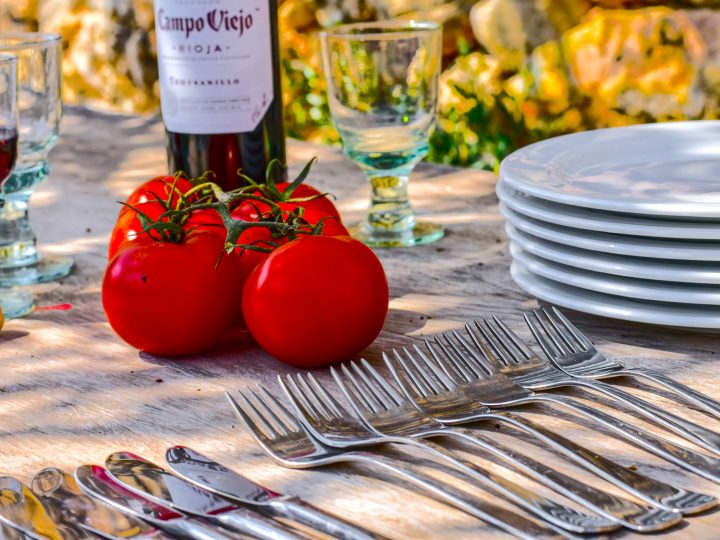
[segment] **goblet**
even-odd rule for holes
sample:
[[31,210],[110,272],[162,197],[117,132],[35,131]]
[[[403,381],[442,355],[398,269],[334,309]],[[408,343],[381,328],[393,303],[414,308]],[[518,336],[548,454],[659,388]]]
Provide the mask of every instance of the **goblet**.
[[362,23],[339,26],[321,33],[324,65],[327,82],[330,108],[333,121],[341,136],[344,152],[363,169],[371,183],[371,201],[367,221],[350,228],[353,236],[374,247],[396,247],[426,244],[440,239],[444,235],[441,225],[417,221],[407,193],[409,175],[428,150],[428,138],[436,122],[438,82],[441,58],[441,28],[434,22],[386,21],[374,23]]
[[3,184],[0,201],[0,286],[35,283],[55,280],[68,275],[72,266],[72,260],[66,257],[46,256],[39,253],[36,246],[36,239],[29,222],[28,203],[35,186],[49,174],[48,154],[57,141],[62,113],[61,94],[61,67],[62,45],[60,36],[53,34],[31,33],[1,33],[0,38],[0,52],[17,56],[18,86],[19,150],[17,163],[13,175]]
[[[18,151],[17,106],[17,58],[13,56],[0,54],[0,186],[10,177],[15,165]],[[0,288],[0,305],[6,318],[13,318],[21,316],[32,310],[34,303],[32,295],[27,292],[5,288]]]

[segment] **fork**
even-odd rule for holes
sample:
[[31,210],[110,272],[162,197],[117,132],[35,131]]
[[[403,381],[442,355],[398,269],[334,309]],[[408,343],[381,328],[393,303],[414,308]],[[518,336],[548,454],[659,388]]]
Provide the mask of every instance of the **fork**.
[[[633,530],[645,532],[667,528],[681,521],[681,514],[645,506],[610,495],[586,485],[524,455],[508,449],[496,441],[488,442],[471,429],[456,427],[447,427],[419,411],[363,358],[358,365],[351,361],[349,369],[345,364],[341,366],[343,377],[331,366],[331,372],[342,392],[358,416],[371,430],[388,435],[414,439],[441,436],[450,436],[473,444],[511,463],[539,482],[605,517]],[[336,402],[329,395],[325,400]],[[320,386],[319,393],[325,393]]]
[[[707,429],[665,411],[648,402],[601,381],[573,377],[555,365],[542,359],[536,354],[500,319],[494,318],[474,321],[474,329],[469,324],[465,327],[469,336],[478,349],[483,350],[478,341],[491,350],[498,363],[496,367],[506,376],[529,390],[546,390],[568,386],[575,386],[595,390],[613,399],[630,407],[651,420],[714,453],[720,454],[720,434]],[[550,339],[554,342],[562,338],[550,328],[546,328],[546,338],[533,318],[528,316],[527,322],[547,357],[552,359]],[[538,313],[532,312],[536,318]]]
[[700,512],[715,506],[718,502],[713,496],[691,492],[650,478],[623,467],[568,439],[545,428],[536,423],[507,411],[493,411],[482,403],[487,394],[484,383],[477,378],[452,373],[439,357],[430,343],[425,342],[436,361],[432,361],[415,345],[416,358],[404,347],[405,360],[397,350],[393,350],[394,361],[385,355],[385,361],[392,375],[405,395],[417,409],[445,425],[461,424],[481,420],[489,420],[506,422],[534,436],[576,463],[649,504],[670,511],[679,511],[685,514]]
[[[557,342],[553,341],[548,353],[549,358],[570,375],[583,378],[598,379],[626,376],[645,378],[660,385],[692,402],[715,417],[720,419],[720,402],[679,382],[659,372],[643,368],[628,368],[615,360],[610,359],[597,350],[587,337],[580,332],[557,308],[552,307],[554,318],[545,309],[543,311],[555,331],[552,335],[558,335],[561,339]],[[526,320],[530,325],[529,318],[526,314]],[[542,326],[548,329],[548,324]]]
[[339,449],[328,446],[313,438],[293,414],[258,384],[259,393],[250,390],[255,400],[251,401],[243,392],[239,392],[243,404],[239,403],[231,394],[225,393],[235,413],[246,426],[259,444],[275,461],[286,467],[303,469],[338,463],[359,462],[375,466],[409,482],[449,504],[502,530],[525,540],[566,538],[567,534],[559,534],[529,519],[486,502],[442,482],[436,480],[405,462],[400,463],[386,456],[365,451]]
[[483,404],[490,407],[503,407],[545,402],[560,405],[602,425],[653,454],[707,479],[720,484],[720,461],[692,451],[646,431],[635,427],[569,397],[547,393],[537,394],[514,382],[499,371],[495,366],[499,363],[490,350],[479,342],[480,352],[456,331],[451,334],[443,334],[445,345],[437,337],[435,342],[455,369],[471,379],[475,379],[477,385],[484,390]]
[[[307,374],[307,379],[298,373],[295,380],[288,374],[284,382],[282,376],[278,376],[280,385],[287,395],[299,419],[313,436],[325,444],[340,448],[358,448],[387,443],[405,444],[421,448],[461,470],[473,479],[499,492],[519,506],[554,525],[573,532],[585,533],[610,531],[619,528],[617,521],[584,514],[535,494],[474,464],[458,459],[450,450],[431,442],[423,442],[409,437],[385,435],[381,432],[369,429],[327,392],[312,374]],[[395,416],[391,421],[404,424],[413,418]]]

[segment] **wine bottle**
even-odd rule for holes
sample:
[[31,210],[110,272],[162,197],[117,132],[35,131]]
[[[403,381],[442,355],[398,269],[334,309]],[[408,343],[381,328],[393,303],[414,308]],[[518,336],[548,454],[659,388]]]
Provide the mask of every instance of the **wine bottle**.
[[277,6],[276,0],[155,0],[155,17],[162,114],[165,125],[169,173],[182,171],[193,179],[210,170],[215,174],[215,181],[226,190],[244,185],[238,171],[255,180],[263,180],[269,161],[276,159],[285,164],[285,139],[282,116]]

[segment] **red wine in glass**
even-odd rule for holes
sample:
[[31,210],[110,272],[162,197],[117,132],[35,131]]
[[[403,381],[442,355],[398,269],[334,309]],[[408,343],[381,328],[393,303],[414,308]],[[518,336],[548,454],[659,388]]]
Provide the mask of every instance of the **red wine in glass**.
[[18,144],[18,135],[15,129],[0,128],[0,185],[9,177],[14,167],[17,158]]

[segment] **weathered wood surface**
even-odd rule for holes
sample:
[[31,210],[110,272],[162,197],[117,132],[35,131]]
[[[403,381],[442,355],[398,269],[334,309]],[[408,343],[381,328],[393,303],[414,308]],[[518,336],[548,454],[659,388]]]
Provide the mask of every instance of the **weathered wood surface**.
[[[161,127],[156,119],[110,116],[76,110],[67,113],[59,145],[52,157],[52,175],[32,199],[32,218],[44,250],[75,256],[74,274],[62,282],[35,287],[40,305],[73,304],[70,311],[38,311],[22,320],[10,321],[0,335],[0,470],[28,481],[39,468],[54,465],[70,470],[82,463],[101,462],[111,452],[127,448],[161,463],[164,449],[171,444],[187,444],[237,468],[249,477],[279,491],[296,494],[392,538],[497,538],[505,536],[480,522],[417,493],[404,483],[383,481],[370,469],[335,467],[311,471],[289,471],[274,464],[234,420],[222,393],[257,381],[277,390],[276,375],[294,371],[261,353],[243,334],[234,336],[216,350],[188,360],[167,360],[139,354],[121,342],[107,325],[100,302],[100,286],[108,237],[121,200],[137,183],[164,170]],[[411,196],[419,212],[447,225],[448,236],[438,244],[419,248],[379,252],[389,277],[392,301],[385,331],[363,356],[378,363],[382,349],[415,342],[437,332],[461,327],[463,321],[491,313],[502,315],[521,335],[528,336],[521,319],[521,310],[537,306],[536,301],[518,289],[509,278],[509,256],[494,192],[495,177],[490,173],[421,165],[411,181]],[[716,353],[718,338],[629,324],[573,314],[573,318],[604,351],[631,365],[649,365],[716,396],[720,365]],[[690,475],[620,441],[602,430],[590,431],[579,419],[548,408],[523,408],[524,413],[625,464],[666,481],[720,496],[720,487]],[[290,161],[295,170],[312,156],[320,157],[310,181],[337,195],[339,207],[348,222],[363,215],[369,190],[361,172],[336,150],[299,143],[290,143]],[[717,538],[720,514],[712,511],[667,534],[668,538]],[[630,380],[627,386],[673,411],[720,429],[720,424]],[[511,444],[549,462],[560,464],[556,457],[517,438]],[[487,425],[493,437],[503,438],[508,429]],[[568,466],[572,473],[594,484],[592,478]],[[653,430],[633,415],[622,417]],[[540,487],[516,477],[533,490],[544,492]],[[327,371],[318,375],[328,381]]]

